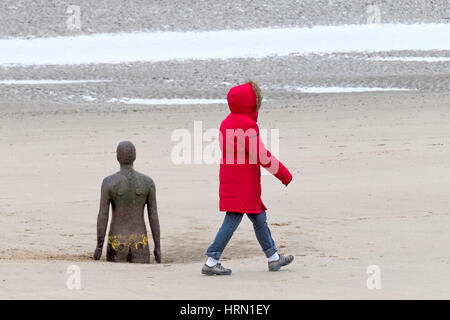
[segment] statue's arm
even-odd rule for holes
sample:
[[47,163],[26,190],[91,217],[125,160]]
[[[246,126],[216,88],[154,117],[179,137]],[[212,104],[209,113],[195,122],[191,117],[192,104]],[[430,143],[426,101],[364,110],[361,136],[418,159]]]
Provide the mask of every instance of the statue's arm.
[[156,189],[155,185],[153,181],[151,183],[149,193],[147,201],[147,208],[151,231],[155,247],[154,252],[156,262],[161,264],[160,234],[160,227],[157,208],[156,197]]
[[109,187],[106,179],[102,182],[101,192],[100,207],[97,220],[97,246],[94,253],[94,259],[96,260],[100,259],[101,255],[107,228],[109,216],[110,196]]

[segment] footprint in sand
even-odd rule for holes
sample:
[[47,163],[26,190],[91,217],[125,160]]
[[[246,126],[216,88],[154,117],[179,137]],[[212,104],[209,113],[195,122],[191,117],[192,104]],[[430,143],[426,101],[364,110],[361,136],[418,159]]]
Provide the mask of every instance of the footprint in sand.
[[290,222],[280,222],[278,223],[271,223],[271,225],[276,226],[288,226],[292,223]]

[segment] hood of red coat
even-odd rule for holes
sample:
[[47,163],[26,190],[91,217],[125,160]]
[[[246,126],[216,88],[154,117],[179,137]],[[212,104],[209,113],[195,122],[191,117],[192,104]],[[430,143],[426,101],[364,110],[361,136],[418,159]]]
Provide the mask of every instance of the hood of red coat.
[[231,113],[246,114],[252,117],[257,122],[258,112],[256,112],[256,96],[254,92],[251,84],[246,83],[241,85],[236,86],[230,89],[227,96],[228,105]]

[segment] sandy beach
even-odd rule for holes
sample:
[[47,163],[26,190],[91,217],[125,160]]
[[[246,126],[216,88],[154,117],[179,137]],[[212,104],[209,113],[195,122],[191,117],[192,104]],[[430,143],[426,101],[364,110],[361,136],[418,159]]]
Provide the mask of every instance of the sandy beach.
[[[449,298],[450,258],[448,251],[450,220],[448,190],[450,120],[450,94],[441,92],[375,92],[371,93],[309,94],[295,100],[271,100],[264,103],[259,122],[260,128],[280,128],[280,157],[295,177],[287,189],[271,176],[263,176],[263,199],[268,207],[269,224],[280,251],[295,255],[295,263],[278,273],[267,273],[267,264],[256,240],[250,222],[244,220],[224,254],[224,263],[233,269],[233,276],[224,278],[203,277],[200,272],[205,252],[224,216],[218,210],[218,166],[204,164],[174,165],[169,154],[176,143],[170,140],[171,133],[178,128],[192,129],[195,121],[203,121],[203,128],[216,128],[227,112],[227,105],[151,106],[86,107],[79,110],[67,110],[58,105],[37,103],[17,108],[17,112],[2,112],[0,119],[0,145],[4,155],[0,159],[0,216],[2,228],[2,246],[0,250],[0,298],[113,299],[225,299],[378,298]],[[133,141],[137,148],[136,169],[151,176],[156,183],[162,234],[162,264],[141,265],[108,263],[104,260],[95,263],[91,258],[96,242],[96,221],[101,180],[119,169],[114,155],[117,143],[126,139]],[[368,290],[367,285],[367,268],[372,265],[380,266],[382,283],[381,290]],[[69,290],[66,285],[69,265],[78,265],[81,271],[81,290]]]
[[[0,260],[0,299],[450,299],[450,175],[450,23],[449,0],[312,1],[164,1],[79,0],[73,5],[57,0],[4,0],[0,6]],[[195,123],[201,123],[202,131],[217,129],[229,111],[225,101],[229,89],[251,78],[260,85],[264,99],[258,122],[261,129],[279,129],[279,158],[295,177],[287,188],[271,175],[262,175],[262,198],[268,209],[268,223],[280,252],[295,255],[295,262],[278,272],[268,272],[267,261],[255,237],[251,222],[245,217],[223,254],[222,265],[233,270],[231,277],[205,277],[200,272],[206,258],[205,253],[224,217],[219,210],[219,164],[176,164],[171,156],[177,142],[170,139],[175,130],[184,129],[193,134]],[[161,228],[162,263],[140,264],[117,264],[106,262],[105,249],[100,262],[92,259],[96,243],[96,228],[102,179],[119,170],[115,152],[118,142],[130,139],[137,147],[136,169],[155,180]],[[68,286],[72,269],[80,272],[80,289]]]

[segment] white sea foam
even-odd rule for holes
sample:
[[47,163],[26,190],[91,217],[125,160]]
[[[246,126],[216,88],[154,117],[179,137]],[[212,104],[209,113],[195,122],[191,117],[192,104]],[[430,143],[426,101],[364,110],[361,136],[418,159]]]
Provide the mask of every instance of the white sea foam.
[[85,95],[81,97],[83,98],[83,100],[87,101],[92,102],[96,100],[97,99],[89,95]]
[[[110,103],[148,105],[179,105],[202,104],[227,104],[227,99],[196,99],[170,98],[156,99],[134,98],[113,98],[107,101]],[[283,89],[287,91],[297,91],[307,93],[340,93],[363,92],[390,91],[409,91],[417,89],[397,88],[389,88],[367,87],[294,87],[286,86],[278,89]],[[262,101],[269,101],[265,99]]]
[[450,57],[370,57],[372,58],[367,58],[367,60],[378,61],[393,61],[414,62],[450,62]]
[[309,28],[271,28],[192,32],[156,32],[83,35],[79,36],[27,39],[0,39],[0,65],[6,66],[17,65],[53,65],[103,63],[120,63],[142,61],[164,61],[176,59],[224,59],[244,57],[261,58],[274,55],[284,56],[294,54],[404,50],[450,50],[450,24],[382,24],[380,25],[360,25],[316,26]]
[[388,91],[409,91],[417,89],[399,88],[390,88],[370,87],[290,87],[290,89],[286,88],[286,89],[291,91],[294,90],[306,93],[342,93],[361,92],[365,92]]
[[0,84],[7,85],[27,85],[58,84],[65,84],[84,83],[90,83],[105,82],[109,82],[112,80],[55,80],[41,79],[39,80],[0,80]]
[[107,101],[113,103],[135,104],[148,105],[178,105],[201,104],[226,104],[228,100],[222,99],[185,99],[179,98],[171,99],[167,98],[161,99],[154,99],[132,98],[114,98]]

